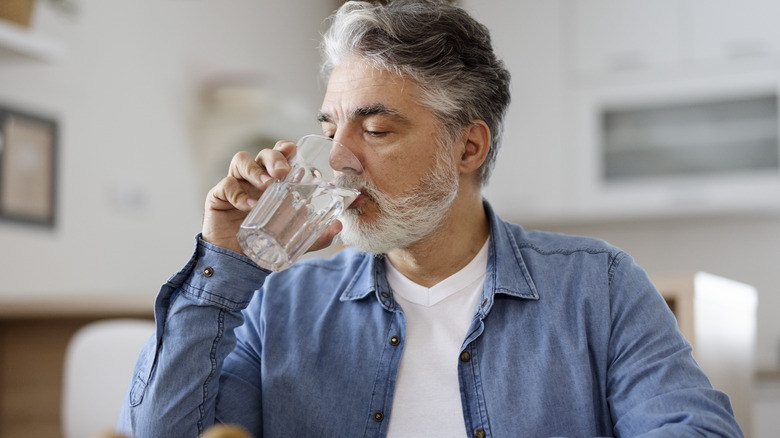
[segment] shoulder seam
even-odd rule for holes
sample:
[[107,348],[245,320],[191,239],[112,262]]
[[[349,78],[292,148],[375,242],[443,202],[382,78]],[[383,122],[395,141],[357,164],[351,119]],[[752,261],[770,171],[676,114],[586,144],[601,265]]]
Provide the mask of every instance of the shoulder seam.
[[542,249],[535,245],[528,243],[518,243],[518,247],[522,249],[526,248],[531,249],[540,254],[545,255],[561,254],[562,255],[569,255],[580,252],[583,252],[591,254],[609,254],[610,259],[615,259],[622,251],[617,249],[605,247],[606,248],[584,248],[562,249],[551,251]]

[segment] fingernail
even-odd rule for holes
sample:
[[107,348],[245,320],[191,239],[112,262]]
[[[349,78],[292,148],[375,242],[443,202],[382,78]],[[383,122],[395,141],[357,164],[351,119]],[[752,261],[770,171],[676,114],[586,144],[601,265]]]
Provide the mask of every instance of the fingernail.
[[258,201],[257,199],[249,198],[246,201],[246,202],[250,208],[255,206],[256,205]]
[[287,169],[289,168],[289,164],[287,162],[283,161],[276,161],[274,164],[274,168],[277,169]]
[[269,175],[263,174],[260,177],[261,183],[265,184],[267,182],[272,179]]

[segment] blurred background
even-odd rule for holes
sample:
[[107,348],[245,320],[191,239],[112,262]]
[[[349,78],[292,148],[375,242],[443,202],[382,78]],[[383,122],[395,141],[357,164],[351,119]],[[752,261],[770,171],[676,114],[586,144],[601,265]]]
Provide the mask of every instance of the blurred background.
[[[19,12],[21,0],[0,0],[0,269],[0,436],[62,436],[63,362],[71,336],[90,322],[110,318],[150,319],[154,296],[162,283],[188,261],[201,222],[204,194],[225,174],[230,157],[238,150],[254,150],[320,130],[315,118],[325,87],[319,76],[318,39],[328,15],[340,0],[133,0],[36,0],[28,15]],[[513,103],[508,116],[502,151],[486,196],[504,218],[531,228],[601,237],[629,252],[659,285],[706,368],[714,376],[740,376],[731,397],[740,402],[739,420],[749,436],[775,436],[780,410],[780,145],[778,138],[778,86],[780,82],[780,3],[770,0],[460,0],[461,4],[491,29],[496,49],[513,74]],[[727,293],[709,292],[712,278],[725,279]],[[722,370],[709,362],[734,365]]]

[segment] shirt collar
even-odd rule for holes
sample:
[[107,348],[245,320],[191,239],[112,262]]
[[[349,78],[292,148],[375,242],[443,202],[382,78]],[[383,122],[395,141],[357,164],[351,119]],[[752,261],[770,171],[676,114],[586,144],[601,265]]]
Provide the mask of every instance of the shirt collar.
[[340,301],[349,301],[362,299],[373,293],[382,306],[391,311],[399,310],[400,308],[394,299],[388,282],[386,278],[384,264],[384,255],[374,255],[362,253],[363,260],[352,279],[340,297]]
[[539,298],[535,285],[524,260],[514,233],[510,229],[510,225],[499,218],[488,202],[484,199],[483,204],[490,224],[491,234],[490,245],[488,257],[488,268],[485,291],[491,294],[500,293],[527,299],[539,300]]
[[[490,225],[490,231],[491,235],[488,252],[487,272],[483,292],[482,308],[485,313],[492,305],[494,295],[499,293],[526,299],[538,300],[539,296],[533,281],[525,263],[514,235],[509,229],[509,225],[497,216],[488,202],[484,199],[483,203]],[[359,300],[374,292],[377,299],[387,310],[396,311],[398,306],[393,298],[384,270],[383,255],[376,255],[364,254],[364,259],[347,287],[340,297],[341,301]]]

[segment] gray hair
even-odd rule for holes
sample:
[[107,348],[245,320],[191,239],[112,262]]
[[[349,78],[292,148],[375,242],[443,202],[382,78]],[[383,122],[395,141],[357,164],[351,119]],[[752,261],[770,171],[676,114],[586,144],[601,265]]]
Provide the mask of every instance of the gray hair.
[[490,150],[480,170],[481,183],[486,185],[492,172],[501,142],[504,119],[510,100],[510,74],[493,52],[489,30],[462,9],[442,0],[392,0],[385,6],[362,1],[348,1],[330,18],[331,24],[323,39],[321,46],[323,57],[322,73],[328,77],[339,62],[351,56],[357,56],[377,68],[411,78],[420,88],[422,94],[420,103],[433,111],[452,143],[464,129],[478,120],[484,121],[490,130],[491,136]]

